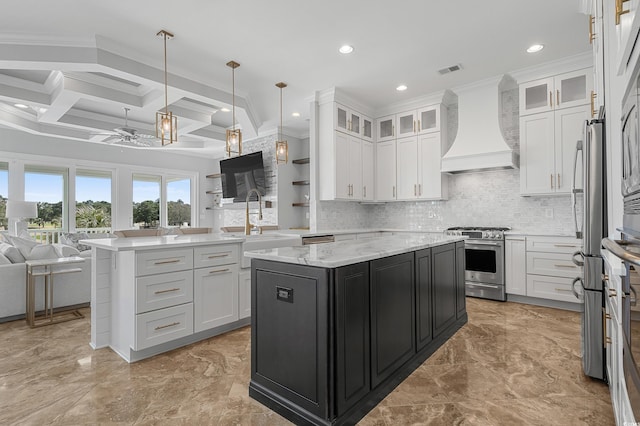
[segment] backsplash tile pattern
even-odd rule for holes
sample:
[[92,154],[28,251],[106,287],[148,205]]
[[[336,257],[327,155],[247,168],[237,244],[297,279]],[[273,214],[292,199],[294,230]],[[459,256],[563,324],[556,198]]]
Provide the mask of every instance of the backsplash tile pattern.
[[317,205],[316,230],[341,229],[350,229],[365,228],[369,227],[370,217],[373,213],[370,205],[363,205],[357,202],[343,201],[317,201]]

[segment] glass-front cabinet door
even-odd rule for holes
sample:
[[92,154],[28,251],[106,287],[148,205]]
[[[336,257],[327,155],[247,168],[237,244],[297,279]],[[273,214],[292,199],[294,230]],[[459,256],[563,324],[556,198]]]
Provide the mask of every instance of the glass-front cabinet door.
[[349,123],[350,115],[348,109],[340,104],[336,103],[335,106],[335,121],[334,119],[335,126],[335,130],[341,131],[343,132],[347,132],[349,128]]
[[349,119],[348,128],[351,133],[354,133],[359,135],[361,132],[361,115],[358,113],[354,111],[350,111],[349,114]]
[[554,78],[545,78],[520,84],[519,89],[520,115],[525,115],[542,112],[546,112],[552,110],[555,104],[553,95],[554,89]]
[[416,128],[417,124],[416,114],[415,111],[410,111],[405,113],[397,114],[396,117],[397,137],[410,136],[415,134],[417,130]]
[[395,139],[395,125],[394,123],[395,119],[395,115],[389,115],[391,116],[382,117],[377,119],[377,129],[378,141],[382,141],[391,140]]
[[418,118],[417,128],[418,134],[422,134],[440,131],[440,125],[441,105],[434,105],[432,106],[426,107],[419,110],[417,114]]
[[361,136],[363,140],[372,141],[373,141],[373,123],[372,119],[364,116],[362,116],[361,119]]
[[583,105],[590,103],[590,97],[593,87],[592,68],[557,75],[554,80],[556,92],[554,105],[556,109],[561,108],[566,108]]

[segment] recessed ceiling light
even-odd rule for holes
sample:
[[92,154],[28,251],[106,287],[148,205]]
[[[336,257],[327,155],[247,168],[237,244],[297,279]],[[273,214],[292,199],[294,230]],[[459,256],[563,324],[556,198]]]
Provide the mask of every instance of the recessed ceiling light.
[[229,109],[225,107],[224,107],[220,109],[220,111],[225,112],[230,112],[230,109]]
[[343,54],[347,54],[352,53],[354,49],[353,46],[349,45],[344,45],[339,48],[339,52]]
[[24,104],[19,103],[15,103],[14,106],[18,108],[25,109],[29,108],[30,107]]
[[292,115],[294,117],[300,117],[300,113],[298,112],[293,112]]
[[44,113],[48,111],[48,109],[43,107],[40,107],[38,111],[41,113]]
[[544,45],[540,44],[533,44],[535,45],[531,45],[527,50],[528,53],[535,53],[541,51],[544,47]]
[[396,87],[397,92],[398,91],[403,91],[407,90],[407,86],[403,84]]

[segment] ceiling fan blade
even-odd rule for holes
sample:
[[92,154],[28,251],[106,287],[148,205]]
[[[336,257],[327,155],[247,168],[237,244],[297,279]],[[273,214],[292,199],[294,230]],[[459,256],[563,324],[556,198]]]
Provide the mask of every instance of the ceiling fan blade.
[[102,141],[104,143],[113,144],[123,139],[118,135],[112,135],[112,136]]

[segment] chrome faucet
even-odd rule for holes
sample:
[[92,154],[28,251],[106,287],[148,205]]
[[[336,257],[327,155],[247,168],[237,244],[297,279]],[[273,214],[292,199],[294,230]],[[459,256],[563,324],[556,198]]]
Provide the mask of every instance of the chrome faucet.
[[[262,220],[263,218],[261,200],[261,195],[259,191],[255,188],[251,188],[248,192],[246,198],[245,224],[245,235],[251,235],[251,229],[255,226],[250,223],[249,212],[249,206],[250,196],[252,192],[256,193],[258,197],[259,209],[259,213],[258,220]],[[258,228],[260,235],[262,232],[262,228]]]

